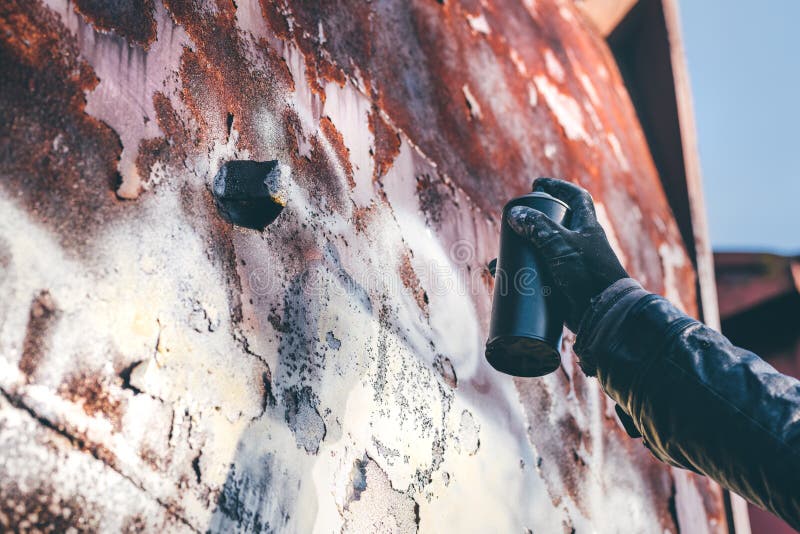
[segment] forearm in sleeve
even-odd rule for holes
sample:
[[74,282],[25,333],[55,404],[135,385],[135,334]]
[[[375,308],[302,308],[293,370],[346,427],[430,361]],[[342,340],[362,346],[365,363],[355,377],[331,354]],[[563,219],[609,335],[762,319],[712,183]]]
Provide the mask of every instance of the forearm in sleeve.
[[722,335],[684,314],[665,299],[647,292],[631,278],[619,281],[595,298],[581,323],[575,347],[585,371],[596,375],[603,389],[627,412],[652,453],[663,461],[702,473],[758,505],[779,515],[800,530],[800,382],[777,371],[754,354],[734,346]]

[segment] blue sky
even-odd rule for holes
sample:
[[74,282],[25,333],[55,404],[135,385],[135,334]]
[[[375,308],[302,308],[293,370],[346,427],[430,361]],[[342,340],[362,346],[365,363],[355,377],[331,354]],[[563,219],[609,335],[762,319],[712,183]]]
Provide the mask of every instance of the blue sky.
[[683,0],[680,5],[684,41],[692,87],[707,210],[712,244],[717,250],[761,250],[800,254],[800,84],[800,0],[767,0],[760,2],[709,0]]

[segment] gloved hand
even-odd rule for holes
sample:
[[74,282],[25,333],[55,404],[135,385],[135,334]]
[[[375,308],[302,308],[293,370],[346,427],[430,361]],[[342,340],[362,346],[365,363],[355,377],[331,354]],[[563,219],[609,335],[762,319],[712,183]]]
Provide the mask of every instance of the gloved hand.
[[593,297],[598,295],[616,281],[628,276],[609,244],[604,231],[597,220],[592,199],[587,191],[566,181],[549,178],[538,178],[533,185],[533,190],[545,192],[565,202],[571,209],[568,221],[569,229],[553,221],[541,212],[528,207],[516,206],[508,211],[507,220],[512,229],[531,243],[544,259],[557,286],[556,290],[562,294],[568,304],[567,325],[573,332],[577,332],[578,326]]

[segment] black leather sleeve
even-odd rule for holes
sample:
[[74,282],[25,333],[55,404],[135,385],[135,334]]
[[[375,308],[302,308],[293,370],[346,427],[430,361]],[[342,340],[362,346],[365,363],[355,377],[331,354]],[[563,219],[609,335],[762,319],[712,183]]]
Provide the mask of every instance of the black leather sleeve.
[[644,292],[638,284],[624,299],[614,299],[614,290],[602,300],[612,305],[601,306],[596,303],[581,323],[576,349],[581,359],[590,362],[602,387],[630,417],[649,449],[660,460],[707,475],[725,487],[781,517],[796,529],[800,530],[800,382],[780,373],[753,353],[734,346],[722,335],[687,316],[663,298]]

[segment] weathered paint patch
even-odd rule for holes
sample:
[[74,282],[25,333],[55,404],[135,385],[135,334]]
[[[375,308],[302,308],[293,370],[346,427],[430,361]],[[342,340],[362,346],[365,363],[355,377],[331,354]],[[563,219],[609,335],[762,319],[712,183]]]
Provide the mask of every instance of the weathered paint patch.
[[153,15],[154,9],[154,0],[119,0],[112,2],[93,0],[75,0],[75,9],[93,26],[100,31],[113,33],[132,42],[147,48],[156,39],[156,22]]
[[582,111],[576,100],[570,96],[563,93],[545,76],[535,76],[534,79],[539,94],[541,94],[563,130],[566,137],[571,140],[579,140],[591,145],[592,141],[585,127]]
[[538,102],[538,92],[535,85],[532,83],[528,83],[528,102],[532,108],[533,107],[537,106]]
[[48,343],[52,334],[53,322],[57,320],[60,314],[50,294],[46,289],[35,296],[30,306],[30,311],[20,359],[18,365],[19,369],[29,380],[33,379],[41,361],[47,354],[49,348]]
[[527,67],[523,59],[517,51],[513,47],[510,50],[510,57],[520,75],[524,77],[528,75]]
[[608,136],[608,141],[611,146],[614,153],[618,160],[623,171],[630,171],[630,165],[627,159],[623,153],[618,139],[612,132]]
[[544,51],[545,65],[549,76],[559,83],[563,83],[565,75],[564,69],[552,50],[548,48]]
[[473,31],[486,35],[489,35],[491,32],[488,22],[483,14],[473,15],[468,13],[466,16],[468,22]]
[[462,90],[463,94],[466,100],[466,104],[470,114],[472,118],[479,120],[482,118],[482,114],[480,105],[470,89],[468,85],[463,85]]
[[76,39],[60,21],[58,16],[37,2],[11,2],[4,6],[0,19],[3,35],[1,52],[4,74],[0,79],[0,118],[7,127],[4,135],[0,136],[0,169],[4,178],[0,186],[7,196],[12,197],[36,214],[38,220],[49,226],[61,236],[62,241],[76,248],[91,241],[92,234],[108,219],[119,215],[120,207],[108,199],[116,180],[116,163],[121,149],[117,133],[103,123],[86,114],[85,92],[97,86],[98,80],[91,66],[83,60]]
[[360,533],[365,532],[416,532],[419,526],[418,505],[404,494],[393,489],[387,476],[374,461],[369,459],[356,467],[359,471],[358,476],[354,483],[354,497],[345,507],[345,523],[342,532]]

